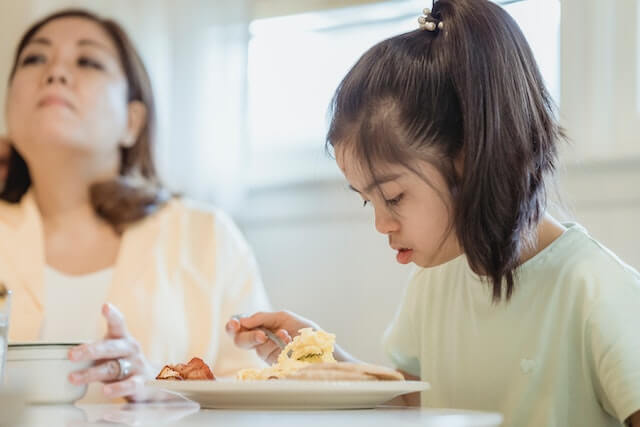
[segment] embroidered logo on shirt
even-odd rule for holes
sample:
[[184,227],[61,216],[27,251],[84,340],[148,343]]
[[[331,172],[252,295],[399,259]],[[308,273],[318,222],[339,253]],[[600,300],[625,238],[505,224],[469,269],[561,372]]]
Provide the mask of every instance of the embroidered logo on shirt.
[[521,359],[520,366],[522,373],[526,375],[533,373],[537,366],[537,362],[534,360],[528,359],[524,358],[526,359]]

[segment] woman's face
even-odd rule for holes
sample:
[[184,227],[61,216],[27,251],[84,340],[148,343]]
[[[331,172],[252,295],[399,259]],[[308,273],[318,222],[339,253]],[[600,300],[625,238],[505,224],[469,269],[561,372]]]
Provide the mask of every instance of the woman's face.
[[6,107],[9,138],[26,159],[50,148],[58,150],[62,147],[91,155],[96,158],[118,159],[118,147],[132,145],[135,141],[141,125],[140,120],[132,120],[133,111],[140,106],[127,103],[127,81],[113,40],[100,25],[88,19],[77,17],[65,17],[51,21],[38,30],[20,54],[14,75],[10,83]]

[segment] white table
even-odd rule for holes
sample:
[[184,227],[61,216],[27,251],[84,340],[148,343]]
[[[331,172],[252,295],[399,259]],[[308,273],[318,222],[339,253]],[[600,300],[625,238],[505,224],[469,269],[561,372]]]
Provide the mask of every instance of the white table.
[[58,405],[40,406],[26,406],[23,411],[21,421],[15,427],[59,427],[101,426],[112,427],[117,425],[140,426],[182,426],[186,427],[239,426],[317,427],[336,426],[368,427],[373,426],[396,427],[402,426],[439,427],[487,427],[500,425],[502,418],[500,414],[452,410],[438,410],[418,408],[394,407],[382,407],[366,410],[291,411],[245,410],[216,410],[200,409],[198,404],[188,401],[146,404],[98,404],[71,406]]

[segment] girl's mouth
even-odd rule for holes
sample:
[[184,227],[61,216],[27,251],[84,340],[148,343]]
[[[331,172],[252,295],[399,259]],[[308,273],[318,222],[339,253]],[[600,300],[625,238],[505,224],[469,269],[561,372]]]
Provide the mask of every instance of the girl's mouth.
[[400,249],[399,249],[396,257],[397,261],[401,264],[408,264],[411,260],[411,258],[413,254],[413,250],[408,248],[402,248]]

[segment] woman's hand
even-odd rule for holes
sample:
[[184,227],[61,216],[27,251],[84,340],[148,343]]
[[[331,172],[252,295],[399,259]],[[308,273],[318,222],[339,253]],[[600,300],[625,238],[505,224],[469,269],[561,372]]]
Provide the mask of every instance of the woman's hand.
[[310,327],[316,330],[320,329],[314,323],[295,314],[287,311],[281,311],[272,313],[260,312],[247,317],[235,318],[230,319],[226,325],[226,330],[229,335],[233,337],[236,345],[241,348],[248,349],[254,349],[260,358],[271,364],[275,363],[281,350],[272,340],[268,339],[264,331],[256,328],[265,328],[274,332],[284,343],[289,343],[297,335],[300,329]]
[[152,396],[150,391],[145,392],[144,382],[153,376],[153,369],[142,352],[139,344],[127,331],[124,317],[116,307],[110,304],[103,304],[102,313],[107,320],[108,329],[105,339],[92,343],[79,345],[69,350],[69,360],[74,361],[93,361],[94,365],[88,369],[70,374],[69,379],[71,383],[78,385],[100,382],[104,383],[103,392],[108,398],[124,397],[131,401],[149,400]]

